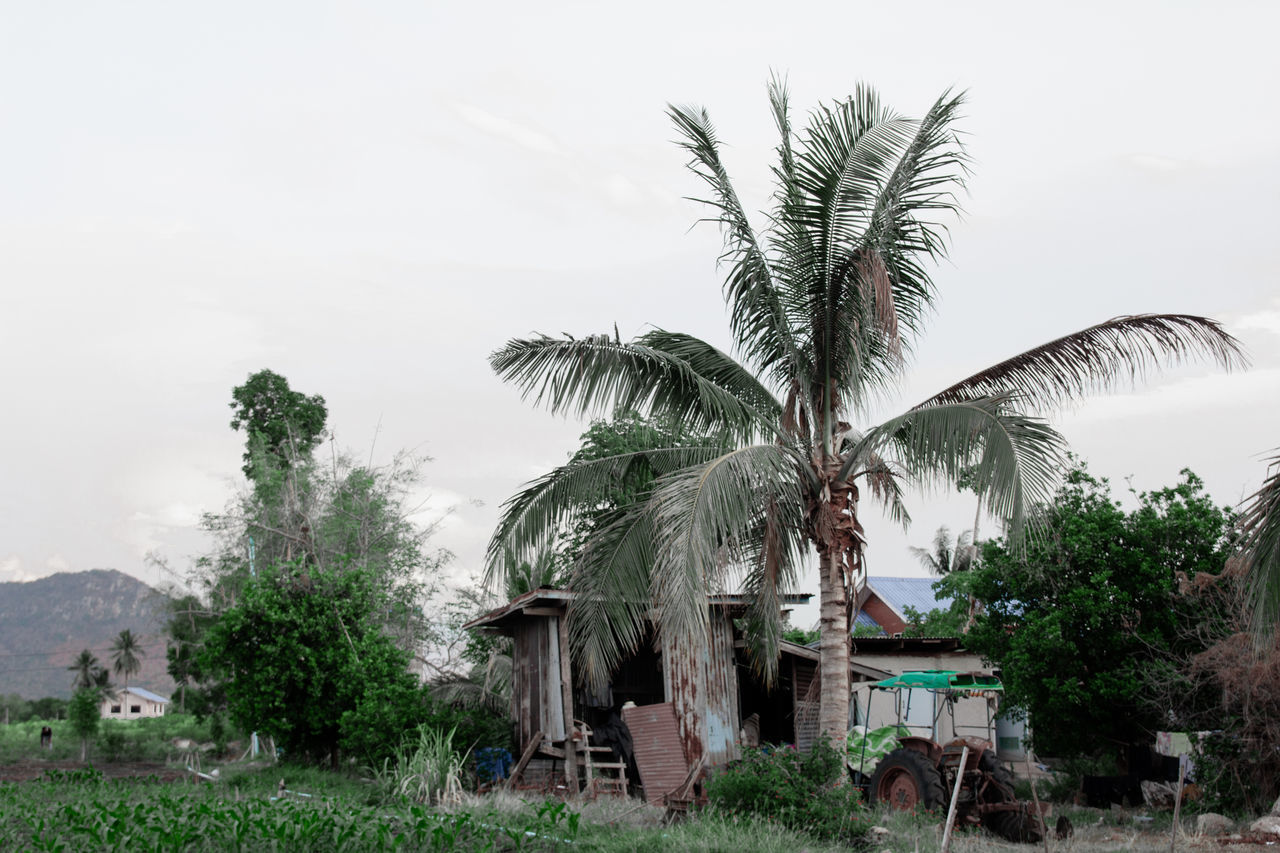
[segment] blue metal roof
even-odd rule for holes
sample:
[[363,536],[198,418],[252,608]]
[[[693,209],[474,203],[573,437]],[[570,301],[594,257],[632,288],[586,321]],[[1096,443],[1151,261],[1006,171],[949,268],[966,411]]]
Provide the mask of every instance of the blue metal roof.
[[870,628],[880,628],[879,624],[870,616],[863,611],[859,610],[856,615],[854,625],[855,628],[859,627]]
[[931,586],[939,579],[932,577],[904,577],[868,576],[867,585],[887,604],[902,615],[907,607],[911,607],[925,614],[934,609],[945,609],[954,601],[950,596],[938,601]]
[[170,700],[146,689],[134,686],[129,686],[128,688],[121,691],[129,693],[150,701],[161,703],[168,703]]

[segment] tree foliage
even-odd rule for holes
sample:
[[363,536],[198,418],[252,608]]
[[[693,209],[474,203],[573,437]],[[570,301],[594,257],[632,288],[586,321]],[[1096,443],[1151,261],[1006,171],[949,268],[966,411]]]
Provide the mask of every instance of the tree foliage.
[[436,525],[416,523],[421,491],[421,459],[400,453],[387,465],[362,464],[338,451],[322,462],[315,454],[327,414],[323,398],[292,391],[284,377],[262,370],[233,392],[234,426],[249,433],[245,472],[252,486],[237,496],[223,513],[204,516],[204,528],[215,540],[211,552],[197,561],[191,579],[195,592],[174,602],[169,623],[168,667],[199,717],[228,715],[242,728],[270,734],[295,757],[306,760],[334,759],[345,749],[369,761],[397,745],[402,734],[422,722],[431,707],[409,667],[438,630],[428,604],[439,588],[439,570],[451,556],[429,542]]
[[[437,706],[409,670],[410,656],[387,634],[382,617],[390,602],[365,569],[324,569],[297,563],[265,571],[246,585],[240,603],[223,613],[210,630],[198,659],[201,668],[224,677],[230,718],[241,728],[269,734],[294,759],[337,762],[347,752],[367,764],[376,764],[398,747],[401,737],[421,725],[457,724],[455,716]],[[465,721],[465,735],[487,740],[485,745],[506,746],[510,736],[502,719],[480,714]]]
[[264,369],[250,375],[244,384],[233,389],[231,407],[234,413],[231,425],[233,430],[244,430],[247,436],[243,471],[250,480],[256,482],[265,475],[264,468],[284,469],[290,467],[294,460],[307,457],[323,437],[328,412],[324,399],[319,395],[308,396],[291,389],[286,378],[268,369]]
[[1147,699],[1146,670],[1190,640],[1181,628],[1202,616],[1178,596],[1179,579],[1220,571],[1229,552],[1232,511],[1214,504],[1198,477],[1185,469],[1177,485],[1137,495],[1138,507],[1127,512],[1111,496],[1109,482],[1091,476],[1082,464],[1075,465],[1052,502],[1038,508],[1034,516],[1042,531],[1020,554],[1001,539],[984,545],[980,566],[971,573],[974,593],[986,606],[967,636],[966,645],[1000,668],[1009,702],[1030,712],[1035,746],[1041,753],[1065,756],[1095,753],[1150,740],[1153,731],[1166,729],[1170,723]]
[[127,689],[129,678],[141,669],[141,658],[145,653],[141,646],[139,639],[129,629],[125,629],[113,640],[111,657],[112,661],[112,671],[117,675],[124,675],[124,685]]
[[87,761],[88,741],[97,734],[100,722],[102,697],[99,691],[90,687],[82,687],[75,691],[67,708],[67,718],[74,734],[81,739],[81,761]]
[[86,689],[92,689],[99,678],[99,674],[104,670],[97,658],[89,649],[84,649],[67,669],[74,673],[73,688],[77,690]]

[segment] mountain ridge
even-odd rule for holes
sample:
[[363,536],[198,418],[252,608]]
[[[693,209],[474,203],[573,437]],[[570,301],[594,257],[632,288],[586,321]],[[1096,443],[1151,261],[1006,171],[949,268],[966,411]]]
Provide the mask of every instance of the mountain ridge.
[[[167,619],[167,596],[138,579],[114,569],[94,569],[89,571],[60,573],[29,581],[0,583],[0,694],[17,694],[28,700],[48,696],[69,698],[73,674],[67,669],[82,650],[89,649],[104,667],[110,667],[111,643],[122,630],[131,630],[142,639],[142,669],[131,677],[129,683],[168,696],[176,687],[166,671],[164,624]],[[123,682],[113,674],[112,684]]]

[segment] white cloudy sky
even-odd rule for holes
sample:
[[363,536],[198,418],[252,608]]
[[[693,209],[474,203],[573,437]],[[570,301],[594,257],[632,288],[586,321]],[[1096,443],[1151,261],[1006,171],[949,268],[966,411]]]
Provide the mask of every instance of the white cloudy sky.
[[[682,197],[696,192],[663,113],[666,101],[706,104],[718,124],[740,192],[755,209],[765,206],[773,135],[764,90],[771,68],[788,73],[798,112],[869,81],[900,111],[918,115],[948,86],[970,91],[965,129],[976,169],[950,260],[935,273],[943,297],[901,404],[1024,348],[1117,314],[1173,310],[1216,316],[1246,343],[1255,367],[1229,377],[1198,366],[1081,406],[1058,422],[1095,471],[1142,489],[1170,484],[1185,465],[1200,473],[1221,502],[1235,503],[1262,480],[1261,454],[1280,444],[1280,254],[1275,237],[1280,186],[1278,7],[1261,3],[992,4],[778,3],[155,3],[7,4],[0,13],[0,424],[0,580],[109,566],[157,581],[142,556],[155,550],[180,567],[203,546],[194,526],[200,512],[220,508],[236,485],[241,439],[228,428],[230,389],[264,366],[286,375],[297,389],[326,396],[338,443],[384,457],[402,446],[430,454],[431,508],[455,507],[438,540],[456,552],[455,572],[475,571],[501,501],[527,479],[564,460],[584,426],[533,410],[490,374],[485,356],[513,335],[620,329],[625,337],[654,324],[726,343],[713,227],[689,228],[701,212]],[[971,506],[920,495],[909,535],[869,520],[873,573],[915,573],[906,545],[927,543],[936,525],[968,526]]]

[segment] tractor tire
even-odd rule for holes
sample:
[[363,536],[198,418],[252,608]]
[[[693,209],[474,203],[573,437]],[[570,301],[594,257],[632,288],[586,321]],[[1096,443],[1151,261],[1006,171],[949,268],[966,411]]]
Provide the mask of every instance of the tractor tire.
[[945,809],[948,801],[939,769],[928,761],[927,757],[918,751],[906,748],[898,748],[882,758],[872,776],[868,788],[868,798],[871,803],[886,803],[896,810],[909,811],[918,807],[925,809]]
[[[1018,843],[1039,843],[1044,835],[1043,820],[1024,803],[1020,809],[990,813],[982,817],[983,825],[990,831],[1008,841]],[[985,786],[984,797],[985,803],[1016,803],[1012,773],[998,761],[994,750],[984,750],[978,762],[978,769],[991,778],[991,783]]]

